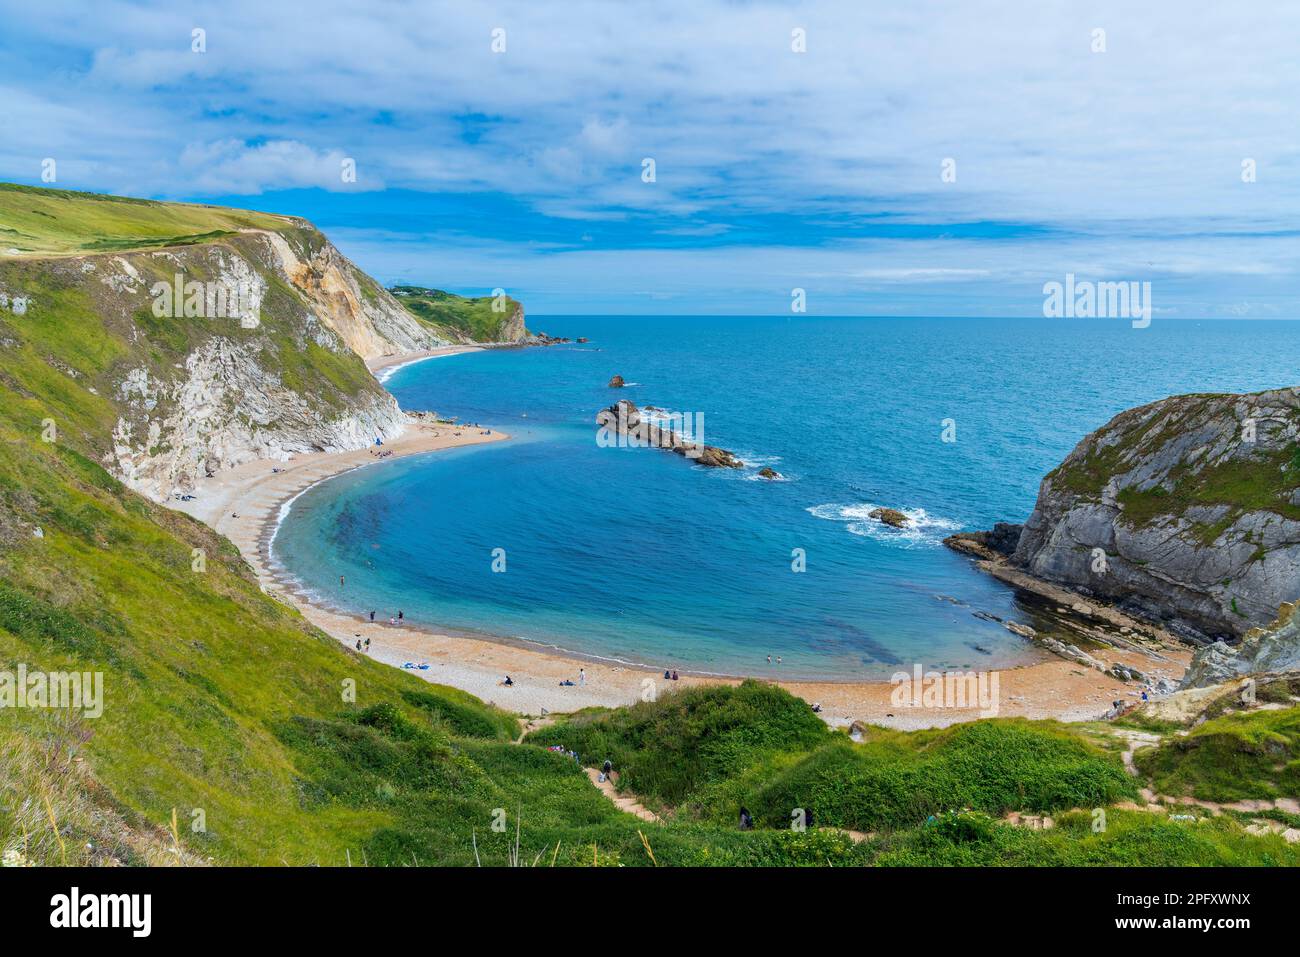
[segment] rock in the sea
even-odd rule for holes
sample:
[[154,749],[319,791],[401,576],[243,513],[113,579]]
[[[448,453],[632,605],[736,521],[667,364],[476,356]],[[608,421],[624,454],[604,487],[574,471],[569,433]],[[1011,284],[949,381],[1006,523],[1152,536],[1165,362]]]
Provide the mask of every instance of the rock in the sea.
[[759,470],[758,475],[763,478],[771,480],[775,480],[781,478],[780,473],[770,467],[764,467]]
[[672,446],[672,451],[692,459],[699,464],[711,467],[738,468],[743,467],[744,463],[729,451],[714,446],[684,443]]
[[575,341],[580,344],[584,344],[589,342],[589,339],[586,337],[577,337]]
[[1268,628],[1251,629],[1236,647],[1220,641],[1200,648],[1196,651],[1179,687],[1184,688],[1207,687],[1247,675],[1258,675],[1300,670],[1300,617],[1296,616],[1297,603],[1286,603],[1280,608],[1278,617]]
[[597,424],[603,429],[626,437],[631,443],[664,449],[679,454],[707,467],[742,468],[744,463],[728,450],[687,440],[672,430],[661,426],[650,420],[643,420],[635,404],[625,399],[621,399],[612,406],[599,412],[596,417]]
[[625,380],[621,375],[615,374],[610,380],[608,384],[608,388],[623,388],[625,385]]
[[869,517],[874,518],[884,524],[897,528],[904,528],[908,526],[909,520],[905,514],[895,509],[889,508],[875,508],[869,512]]

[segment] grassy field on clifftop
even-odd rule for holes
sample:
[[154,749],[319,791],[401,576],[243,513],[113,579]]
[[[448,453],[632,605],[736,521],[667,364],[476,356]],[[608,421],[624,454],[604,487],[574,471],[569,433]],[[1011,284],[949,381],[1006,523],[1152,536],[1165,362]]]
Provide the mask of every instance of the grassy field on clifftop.
[[492,297],[467,298],[439,290],[408,286],[394,286],[389,290],[411,314],[452,338],[478,342],[502,342],[503,328],[520,306],[516,301],[506,296],[503,311],[494,311]]
[[287,218],[228,208],[158,202],[122,197],[29,187],[0,182],[0,253],[47,256],[144,249],[204,242],[245,229],[282,230],[291,222]]

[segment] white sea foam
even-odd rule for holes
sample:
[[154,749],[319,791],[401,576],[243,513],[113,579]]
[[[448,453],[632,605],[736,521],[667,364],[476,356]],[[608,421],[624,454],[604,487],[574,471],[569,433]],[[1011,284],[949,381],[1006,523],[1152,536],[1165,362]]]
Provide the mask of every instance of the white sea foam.
[[874,503],[842,504],[831,503],[806,508],[809,513],[820,519],[843,522],[847,531],[853,534],[904,547],[941,545],[942,539],[962,528],[961,523],[943,517],[930,515],[924,508],[897,508],[909,520],[906,528],[895,528],[869,516],[872,511],[883,506]]

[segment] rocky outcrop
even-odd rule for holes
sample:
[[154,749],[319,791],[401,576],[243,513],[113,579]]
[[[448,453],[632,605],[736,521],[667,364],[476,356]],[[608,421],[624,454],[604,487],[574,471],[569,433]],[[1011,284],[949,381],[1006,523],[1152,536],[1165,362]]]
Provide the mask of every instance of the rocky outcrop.
[[895,509],[882,507],[873,509],[868,513],[869,517],[877,520],[883,524],[896,528],[906,528],[909,523],[908,517],[903,513]]
[[525,344],[532,345],[549,346],[569,343],[571,340],[567,337],[561,337],[551,336],[544,332],[536,332],[524,340]]
[[[1033,576],[1103,600],[1197,642],[1237,638],[1273,619],[1281,605],[1300,595],[1300,395],[1291,389],[1243,395],[1190,395],[1171,398],[1124,412],[1085,439],[1042,481],[1037,503],[1006,560]],[[995,532],[992,539],[963,538],[952,546],[974,553],[976,544],[1001,558],[1012,534]]]
[[686,457],[703,466],[726,468],[742,468],[744,463],[728,450],[691,441],[649,419],[643,419],[635,404],[625,399],[621,399],[613,405],[597,414],[596,421],[601,428],[598,434],[598,443],[604,447],[623,445],[647,446],[664,449]]
[[777,480],[781,478],[781,474],[771,467],[764,467],[758,470],[759,477],[770,480]]
[[625,385],[625,381],[621,375],[615,374],[609,381],[608,388],[623,388]]
[[1251,629],[1237,646],[1231,646],[1223,642],[1216,642],[1197,650],[1182,681],[1181,688],[1198,688],[1211,686],[1249,675],[1262,675],[1300,671],[1300,619],[1295,614],[1297,606],[1293,602],[1281,606],[1278,619],[1265,628]]

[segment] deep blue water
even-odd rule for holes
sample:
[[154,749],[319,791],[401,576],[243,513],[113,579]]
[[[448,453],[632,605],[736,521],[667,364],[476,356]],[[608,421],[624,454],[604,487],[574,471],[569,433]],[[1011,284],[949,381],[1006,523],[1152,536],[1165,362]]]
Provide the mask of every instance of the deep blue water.
[[[1028,517],[1041,479],[1083,436],[1126,408],[1180,392],[1257,390],[1296,384],[1299,328],[1294,322],[1158,321],[1139,331],[1122,321],[907,319],[548,317],[529,321],[553,335],[589,336],[591,343],[443,357],[402,368],[387,383],[403,405],[501,428],[515,436],[511,442],[384,463],[323,483],[297,500],[275,542],[275,557],[321,599],[354,611],[403,612],[416,623],[548,643],[573,651],[665,667],[731,673],[838,678],[880,676],[917,661],[932,667],[997,667],[1029,660],[1037,654],[999,625],[973,617],[973,610],[1025,619],[1011,591],[938,544],[950,532]],[[787,476],[781,483],[757,479],[754,471],[708,470],[661,450],[598,447],[594,415],[619,396],[680,412],[704,413],[704,439]],[[900,508],[918,520],[918,528],[902,534],[865,518],[876,504]],[[605,386],[614,372],[634,384],[619,393]],[[505,549],[506,573],[492,572],[492,552]],[[806,572],[792,571],[792,549],[805,550]],[[942,442],[944,419],[955,420],[956,442]]]

